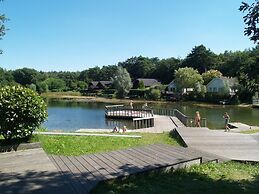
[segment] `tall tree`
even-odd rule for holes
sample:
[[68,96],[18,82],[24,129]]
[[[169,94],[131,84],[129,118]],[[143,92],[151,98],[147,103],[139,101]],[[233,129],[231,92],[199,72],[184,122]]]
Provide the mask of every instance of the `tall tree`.
[[214,78],[223,76],[222,75],[222,73],[221,72],[217,70],[212,69],[202,74],[202,77],[204,81],[204,84],[206,85]]
[[[6,32],[6,28],[5,25],[4,25],[7,20],[6,16],[5,15],[5,14],[0,13],[0,40],[1,40],[3,36],[4,36]],[[0,48],[0,54],[2,54],[2,50]],[[0,0],[1,1],[3,0]]]
[[26,86],[24,85],[36,84],[37,80],[40,76],[39,77],[39,72],[37,70],[28,68],[21,68],[23,69],[18,69],[14,71],[13,72],[13,76],[15,81],[20,84]]
[[244,30],[244,35],[245,35],[251,38],[249,39],[255,42],[253,43],[258,43],[259,39],[259,30],[258,26],[259,20],[259,2],[258,0],[254,0],[256,1],[250,5],[248,3],[244,2],[243,1],[240,7],[239,6],[239,11],[241,11],[247,15],[243,16],[244,22],[246,26]]
[[172,72],[179,68],[181,61],[182,60],[178,59],[171,57],[173,58],[164,59],[160,60],[155,67],[155,69],[153,73],[152,78],[155,78],[159,80],[164,84],[167,84],[171,82],[174,78],[174,74]]
[[119,66],[117,69],[117,70],[114,77],[112,78],[113,84],[116,90],[116,93],[119,98],[125,97],[129,92],[133,85],[129,74],[127,70],[126,69]]
[[185,67],[191,67],[198,70],[201,73],[203,73],[210,69],[214,68],[216,66],[217,62],[217,55],[203,45],[198,45],[200,46],[195,46],[192,50],[190,54],[188,54],[186,58],[183,62],[182,66]]
[[178,88],[182,90],[186,88],[193,88],[198,84],[203,84],[203,80],[202,77],[197,70],[195,70],[192,68],[184,67],[186,68],[179,68],[179,69],[175,71],[175,82]]
[[133,79],[142,78],[150,78],[153,73],[156,63],[160,60],[157,58],[149,58],[141,56],[137,57],[134,57],[130,58],[123,62],[118,63],[119,66],[123,66],[122,67],[127,69]]

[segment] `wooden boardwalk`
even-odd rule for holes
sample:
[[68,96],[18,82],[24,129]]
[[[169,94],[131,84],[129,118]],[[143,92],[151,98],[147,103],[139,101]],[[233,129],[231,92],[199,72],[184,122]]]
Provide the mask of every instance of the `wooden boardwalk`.
[[36,149],[30,149],[22,151],[12,152],[0,153],[0,193],[3,194],[73,194],[73,188],[65,182],[64,178],[57,169],[43,150],[41,147]]
[[183,140],[188,147],[193,148],[215,154],[225,158],[228,158],[232,160],[253,161],[259,161],[259,135],[242,134],[240,133],[224,132],[224,130],[211,130],[207,128],[178,127],[176,130]]
[[216,162],[223,159],[218,156],[204,152],[201,152],[191,148],[175,147],[169,145],[159,144],[149,145],[127,149],[95,154],[76,156],[55,156],[53,155],[47,156],[41,148],[5,153],[0,154],[0,193],[5,194],[85,194],[90,192],[99,182],[120,177],[152,170],[164,170],[182,168],[194,164],[198,164],[211,161]]
[[200,164],[201,162],[216,161],[221,158],[218,156],[199,151],[192,149],[161,144],[157,144],[153,145],[150,145],[122,150],[114,151],[103,153],[94,154],[78,156],[50,156],[52,160],[60,171],[63,176],[67,177],[69,183],[74,189],[76,193],[81,194],[89,192],[93,188],[101,181],[103,181],[133,174],[140,173],[152,170],[156,170],[160,169],[167,170],[171,168],[175,169],[185,167],[194,164]]

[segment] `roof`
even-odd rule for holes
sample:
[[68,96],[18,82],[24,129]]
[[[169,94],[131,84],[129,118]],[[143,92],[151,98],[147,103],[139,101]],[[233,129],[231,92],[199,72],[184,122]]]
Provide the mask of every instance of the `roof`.
[[153,85],[156,84],[161,83],[159,82],[155,79],[142,78],[138,78],[137,81],[139,82],[143,81],[145,87],[148,87]]
[[234,77],[228,77],[220,76],[222,77],[217,77],[212,79],[207,85],[208,86],[209,85],[217,79],[223,80],[224,83],[228,83],[226,84],[230,87],[232,87],[237,84],[238,84],[238,79]]

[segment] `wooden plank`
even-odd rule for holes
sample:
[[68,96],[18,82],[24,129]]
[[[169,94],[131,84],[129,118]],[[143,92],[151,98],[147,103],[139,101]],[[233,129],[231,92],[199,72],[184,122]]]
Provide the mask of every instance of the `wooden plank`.
[[174,156],[172,153],[166,152],[165,151],[154,146],[153,147],[149,146],[150,147],[146,147],[146,149],[149,149],[157,152],[158,153],[157,155],[163,159],[165,159],[172,163],[175,163],[180,162],[186,160],[193,159],[190,157],[184,157],[181,155],[179,154],[177,157],[174,153]]
[[74,192],[80,194],[84,192],[84,188],[76,179],[73,174],[67,166],[63,161],[60,156],[53,156],[53,160],[54,159],[61,170],[62,174],[65,175],[71,184],[73,188]]
[[105,179],[110,179],[114,178],[114,177],[110,175],[108,171],[97,163],[94,159],[93,160],[91,155],[85,155],[83,156],[82,156],[87,162],[99,172],[100,172],[101,175],[104,176]]
[[[105,159],[102,155],[98,154],[92,154],[90,155],[92,159],[96,161],[98,164],[104,168],[105,168],[105,169],[109,174],[115,178],[116,176],[119,172],[119,170],[114,167],[114,168],[110,166],[115,166],[113,165],[112,165],[110,161],[108,160],[105,161]],[[107,164],[110,163],[110,165]]]
[[84,193],[90,190],[90,188],[89,188],[91,184],[90,183],[90,182],[86,177],[82,176],[82,175],[81,171],[76,167],[78,166],[71,162],[71,160],[66,156],[62,156],[61,158],[65,164],[66,164],[68,168],[72,173],[74,176],[82,186],[84,189]]
[[76,156],[75,159],[86,169],[90,172],[91,172],[94,177],[94,179],[98,180],[96,181],[101,181],[105,179],[103,175],[95,168],[85,160],[82,156]]

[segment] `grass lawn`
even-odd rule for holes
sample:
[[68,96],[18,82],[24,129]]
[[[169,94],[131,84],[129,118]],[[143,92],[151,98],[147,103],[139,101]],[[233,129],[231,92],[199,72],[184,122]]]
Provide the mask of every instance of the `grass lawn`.
[[240,133],[249,134],[258,133],[259,131],[259,129],[256,129],[252,130],[243,131]]
[[249,194],[258,193],[259,189],[259,164],[254,164],[254,165],[235,162],[226,162],[228,163],[215,164],[211,163],[202,165],[196,165],[186,169],[183,169],[172,172],[153,172],[136,175],[133,175],[129,177],[101,183],[91,192],[94,194],[101,194],[105,193],[114,194],[120,194],[118,193],[128,194],[132,193],[137,194],[195,194],[232,194],[246,193]]
[[37,139],[38,138],[42,144],[43,148],[48,154],[61,155],[79,155],[93,153],[102,152],[120,149],[149,144],[160,143],[164,143],[174,145],[179,145],[178,141],[173,135],[168,133],[159,134],[137,133],[143,137],[141,138],[130,138],[110,137],[88,136],[55,136],[41,135],[37,135]]

